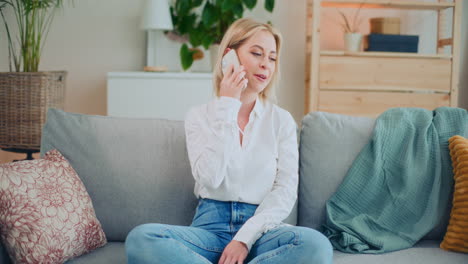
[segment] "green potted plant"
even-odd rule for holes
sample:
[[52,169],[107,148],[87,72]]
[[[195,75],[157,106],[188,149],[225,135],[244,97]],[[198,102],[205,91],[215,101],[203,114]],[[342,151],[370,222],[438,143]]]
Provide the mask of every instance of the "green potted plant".
[[10,151],[28,153],[28,158],[32,158],[30,153],[39,151],[42,126],[45,121],[46,112],[49,107],[59,108],[63,109],[66,71],[51,71],[43,72],[39,71],[39,67],[42,51],[56,11],[63,6],[63,0],[0,0],[0,15],[4,25],[8,44],[9,72],[0,72],[0,148]]
[[[257,0],[176,0],[171,7],[171,13],[174,29],[170,34],[177,36],[184,42],[180,50],[180,56],[182,68],[186,70],[190,68],[195,58],[200,51],[198,47],[202,46],[208,50],[212,45],[219,44],[224,34],[230,25],[236,20],[243,17],[243,14],[246,8],[252,10],[257,4]],[[265,0],[264,7],[267,11],[272,12],[274,8],[275,0]]]

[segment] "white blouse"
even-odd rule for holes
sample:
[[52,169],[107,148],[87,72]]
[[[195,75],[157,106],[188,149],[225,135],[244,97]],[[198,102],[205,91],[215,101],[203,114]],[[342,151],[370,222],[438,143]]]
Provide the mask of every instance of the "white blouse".
[[[290,213],[297,198],[298,176],[298,147],[295,121],[287,111],[271,103],[257,99],[249,118],[249,122],[242,132],[237,124],[237,116],[242,103],[237,99],[229,97],[219,97],[206,104],[193,108],[188,112],[185,122],[185,128],[188,154],[195,182],[195,195],[200,198],[205,198],[222,201],[234,201],[259,205],[254,215],[241,228],[233,239],[245,243],[249,250],[258,238],[265,232],[279,225]],[[242,146],[240,142],[240,130],[243,134]]]

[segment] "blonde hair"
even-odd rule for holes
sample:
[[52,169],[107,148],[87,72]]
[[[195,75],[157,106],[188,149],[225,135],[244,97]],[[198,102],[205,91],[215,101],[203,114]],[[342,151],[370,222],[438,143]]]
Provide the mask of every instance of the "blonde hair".
[[236,49],[246,42],[253,35],[262,30],[266,31],[272,34],[276,42],[277,54],[275,64],[275,69],[270,82],[260,94],[260,99],[265,100],[275,100],[274,87],[279,79],[280,50],[282,39],[281,35],[277,29],[268,24],[258,22],[252,19],[244,18],[235,21],[228,29],[223,38],[220,44],[215,67],[213,71],[213,84],[216,96],[219,97],[220,87],[220,83],[223,77],[221,66],[221,62],[224,52],[227,48]]

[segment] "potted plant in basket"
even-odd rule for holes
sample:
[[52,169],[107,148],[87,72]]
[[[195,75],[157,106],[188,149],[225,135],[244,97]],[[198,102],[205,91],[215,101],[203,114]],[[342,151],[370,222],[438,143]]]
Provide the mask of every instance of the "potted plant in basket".
[[63,0],[0,0],[0,14],[5,30],[8,43],[9,72],[0,72],[0,148],[8,151],[28,153],[28,159],[32,158],[31,153],[39,151],[42,126],[45,121],[46,112],[49,107],[59,108],[63,109],[66,71],[58,71],[40,72],[39,67],[42,50],[56,11],[63,6]]
[[[206,50],[215,47],[215,51],[211,51],[212,57],[215,57],[216,48],[229,26],[236,20],[243,17],[243,12],[247,9],[252,10],[257,4],[257,0],[176,0],[171,7],[171,14],[174,27],[173,31],[168,33],[168,37],[172,39],[177,39],[185,44],[181,45],[180,56],[182,68],[186,70],[190,68],[195,58],[200,56],[201,51],[198,47],[203,46]],[[265,0],[264,7],[268,12],[273,12],[275,0]]]

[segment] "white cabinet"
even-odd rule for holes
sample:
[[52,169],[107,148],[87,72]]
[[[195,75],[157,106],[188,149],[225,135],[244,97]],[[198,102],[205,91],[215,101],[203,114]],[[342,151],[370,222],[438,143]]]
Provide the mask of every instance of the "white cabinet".
[[107,115],[112,116],[146,118],[161,118],[175,120],[184,120],[186,112],[192,107],[201,104],[206,103],[214,97],[211,73],[175,73],[167,72],[163,73],[153,72],[108,72],[107,89]]

